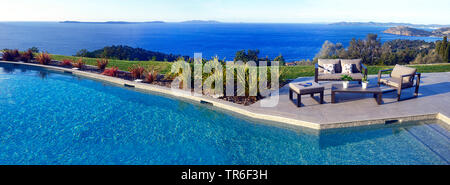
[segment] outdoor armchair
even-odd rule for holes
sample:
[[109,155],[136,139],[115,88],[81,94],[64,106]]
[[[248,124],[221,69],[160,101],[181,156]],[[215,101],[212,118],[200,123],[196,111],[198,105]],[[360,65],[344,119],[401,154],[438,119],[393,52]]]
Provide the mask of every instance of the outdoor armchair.
[[[417,69],[409,67],[403,66],[397,64],[393,69],[379,70],[378,75],[378,85],[385,85],[393,88],[397,90],[397,100],[401,102],[401,93],[403,89],[405,89],[415,87],[415,89],[414,96],[412,97],[406,98],[402,100],[413,98],[417,98],[418,94],[420,83],[421,74],[417,72]],[[392,71],[389,74],[389,78],[382,78],[382,72]],[[414,79],[416,79],[415,83],[414,84]]]

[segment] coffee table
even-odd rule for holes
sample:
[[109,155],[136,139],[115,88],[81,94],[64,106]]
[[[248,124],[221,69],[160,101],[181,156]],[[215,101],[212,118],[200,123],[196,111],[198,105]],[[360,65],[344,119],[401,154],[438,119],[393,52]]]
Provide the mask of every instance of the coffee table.
[[363,89],[361,85],[357,84],[349,84],[347,88],[343,88],[343,85],[341,84],[334,84],[332,85],[331,94],[331,103],[335,103],[336,102],[335,98],[335,94],[338,93],[366,93],[373,94],[373,97],[376,98],[377,104],[380,105],[382,104],[382,95],[383,91],[382,90],[379,86],[375,85],[370,85],[365,89]]
[[315,82],[308,82],[310,83],[305,82],[302,82],[298,83],[290,83],[289,86],[290,90],[289,91],[289,96],[290,100],[293,100],[293,93],[296,93],[297,95],[297,100],[296,104],[298,108],[299,107],[301,106],[301,95],[305,95],[310,94],[311,97],[314,97],[314,94],[320,94],[320,104],[323,104],[324,92],[324,87],[321,85]]

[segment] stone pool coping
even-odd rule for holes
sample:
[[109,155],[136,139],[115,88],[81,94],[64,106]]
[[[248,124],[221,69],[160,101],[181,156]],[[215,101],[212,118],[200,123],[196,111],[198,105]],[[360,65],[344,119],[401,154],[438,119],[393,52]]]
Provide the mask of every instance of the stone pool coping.
[[[89,72],[54,66],[20,62],[0,61],[0,63],[18,65],[22,65],[38,67],[61,72],[70,73],[73,75],[111,83],[122,86],[134,87],[135,89],[144,91],[160,93],[164,95],[168,95],[182,99],[193,101],[198,103],[211,105],[218,108],[250,118],[260,121],[266,121],[279,123],[319,130],[341,128],[363,126],[379,124],[385,124],[395,119],[399,123],[404,121],[438,119],[450,125],[450,120],[449,116],[441,112],[410,114],[403,116],[398,116],[370,119],[364,119],[347,121],[331,122],[326,122],[303,120],[300,118],[281,113],[273,109],[278,109],[276,108],[257,108],[254,104],[250,106],[246,106],[207,96],[194,96],[187,94],[172,91],[171,88],[162,86],[142,83],[117,78]],[[295,110],[301,111],[302,107]]]

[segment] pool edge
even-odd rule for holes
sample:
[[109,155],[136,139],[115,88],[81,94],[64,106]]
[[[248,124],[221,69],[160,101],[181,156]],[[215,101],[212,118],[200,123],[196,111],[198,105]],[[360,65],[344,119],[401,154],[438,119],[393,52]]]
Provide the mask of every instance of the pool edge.
[[155,85],[140,83],[94,73],[59,67],[29,63],[20,62],[0,61],[0,63],[18,65],[24,65],[38,67],[61,72],[68,72],[74,75],[92,79],[99,80],[123,86],[128,85],[141,90],[160,93],[173,96],[177,98],[191,100],[199,103],[204,102],[208,102],[212,104],[212,106],[239,114],[253,119],[271,121],[296,126],[304,127],[312,129],[319,130],[365,126],[379,124],[386,124],[387,121],[395,120],[400,123],[407,121],[419,120],[436,119],[440,120],[450,125],[450,118],[447,116],[439,112],[435,113],[419,115],[411,115],[400,117],[390,117],[378,119],[352,121],[340,123],[316,123],[280,116],[266,114],[255,112],[238,107],[243,105],[234,105],[230,102],[227,103],[217,99],[201,96],[193,96],[189,94],[175,92],[166,87],[159,87]]

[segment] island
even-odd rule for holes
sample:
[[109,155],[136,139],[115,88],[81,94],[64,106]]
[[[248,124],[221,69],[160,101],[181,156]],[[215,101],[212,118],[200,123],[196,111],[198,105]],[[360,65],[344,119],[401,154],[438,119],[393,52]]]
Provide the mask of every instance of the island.
[[220,23],[219,21],[211,20],[189,20],[187,21],[183,21],[179,23],[183,23],[196,24],[216,24]]
[[385,33],[399,35],[409,36],[428,37],[437,37],[450,36],[450,27],[445,27],[441,28],[431,31],[424,30],[410,27],[406,26],[399,26],[395,27],[392,27],[382,32]]
[[[157,23],[165,23],[167,22],[161,21],[155,21],[137,22],[119,21],[113,21],[95,22],[91,22],[77,21],[73,21],[67,20],[69,21],[61,21],[58,23],[73,23],[78,24],[76,23],[93,24],[138,24]],[[186,20],[188,21],[174,22],[169,22],[172,23],[179,23],[196,24],[216,24],[221,23],[221,22],[213,20]]]
[[90,22],[74,21],[61,21],[58,23],[76,23],[93,24],[135,24],[152,23],[166,23],[163,21],[155,21],[139,22],[135,22],[119,21],[113,21],[97,22]]
[[450,25],[430,24],[420,24],[402,23],[398,23],[390,22],[386,23],[378,22],[337,22],[335,23],[330,23],[329,25],[348,26],[370,26],[385,27],[389,27],[404,26],[418,28],[423,28],[434,29],[439,28],[450,27]]

